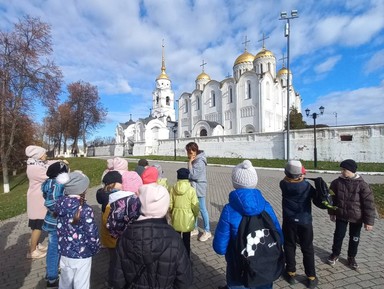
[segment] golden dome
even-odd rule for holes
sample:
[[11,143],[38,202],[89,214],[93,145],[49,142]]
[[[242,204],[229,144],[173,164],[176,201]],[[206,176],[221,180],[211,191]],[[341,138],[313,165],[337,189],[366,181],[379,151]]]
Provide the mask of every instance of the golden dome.
[[162,70],[162,71],[158,77],[156,78],[159,79],[165,79],[169,80],[169,78],[165,72],[165,70]]
[[252,54],[246,51],[238,57],[237,58],[235,61],[234,66],[236,66],[238,64],[246,62],[253,62],[254,58],[256,58]]
[[270,51],[264,48],[258,53],[257,54],[254,59],[257,60],[255,59],[266,57],[274,57],[274,54]]
[[196,80],[211,80],[210,76],[204,72],[200,73],[197,77]]
[[277,76],[280,76],[284,74],[288,74],[288,69],[284,67],[282,67],[278,72]]

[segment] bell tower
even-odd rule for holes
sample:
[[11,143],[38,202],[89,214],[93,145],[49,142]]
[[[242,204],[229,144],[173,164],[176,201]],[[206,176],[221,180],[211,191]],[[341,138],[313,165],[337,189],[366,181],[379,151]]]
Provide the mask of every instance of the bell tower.
[[175,105],[174,93],[171,85],[171,81],[166,73],[164,46],[164,41],[163,39],[162,48],[162,60],[161,71],[160,75],[156,79],[156,87],[152,94],[153,99],[152,112],[152,116],[159,118],[165,117],[165,119],[169,117],[173,121],[175,121],[175,108],[174,103]]

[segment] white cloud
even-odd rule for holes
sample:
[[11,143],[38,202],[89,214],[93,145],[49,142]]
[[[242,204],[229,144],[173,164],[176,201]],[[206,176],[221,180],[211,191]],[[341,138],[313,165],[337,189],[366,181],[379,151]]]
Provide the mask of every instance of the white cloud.
[[327,59],[323,62],[315,67],[314,69],[316,73],[325,73],[333,69],[334,67],[341,58],[341,55],[336,55],[338,56],[333,56]]
[[365,65],[365,69],[367,73],[370,73],[383,68],[384,66],[384,50],[380,50],[373,55]]

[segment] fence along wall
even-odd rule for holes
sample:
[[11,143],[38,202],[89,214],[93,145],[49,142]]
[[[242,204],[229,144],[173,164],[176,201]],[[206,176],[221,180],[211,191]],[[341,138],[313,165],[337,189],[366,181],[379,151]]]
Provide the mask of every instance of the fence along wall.
[[[317,154],[318,161],[340,161],[347,158],[352,158],[359,162],[384,162],[384,124],[377,124],[373,125],[316,128]],[[176,139],[176,155],[185,156],[185,145],[189,142],[193,141],[199,144],[200,148],[205,151],[208,157],[227,157],[246,158],[269,159],[284,159],[286,150],[286,135],[284,131],[277,133],[264,133],[191,138]],[[314,160],[314,134],[313,129],[305,129],[303,130],[291,130],[290,139],[290,157],[295,159],[310,160]],[[133,155],[149,155],[151,154],[173,156],[174,152],[174,145],[173,138],[169,140],[160,140],[153,142],[153,146],[146,146],[145,142],[135,143],[133,150]],[[123,156],[123,145],[116,145],[115,150],[105,148],[99,151],[98,147],[95,148],[95,155],[105,155],[104,153],[113,152],[113,154],[105,154],[110,155]]]

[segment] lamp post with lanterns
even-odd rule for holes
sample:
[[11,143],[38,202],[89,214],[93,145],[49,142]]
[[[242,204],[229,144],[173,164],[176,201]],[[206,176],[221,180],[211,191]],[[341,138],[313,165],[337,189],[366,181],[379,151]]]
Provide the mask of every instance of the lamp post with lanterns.
[[287,150],[286,157],[288,161],[290,158],[290,60],[289,62],[290,55],[289,50],[290,52],[290,20],[296,18],[298,18],[298,11],[296,10],[291,10],[291,16],[288,16],[287,12],[285,11],[281,12],[279,20],[284,20],[286,21],[285,28],[285,36],[287,39],[287,71],[288,69],[287,78],[287,88],[286,86],[287,92],[287,145]]
[[307,117],[312,117],[314,121],[314,168],[317,168],[317,153],[316,136],[316,119],[321,115],[323,115],[324,111],[325,108],[322,106],[320,106],[319,111],[321,113],[315,113],[310,114],[310,109],[306,108],[308,109],[305,110]]

